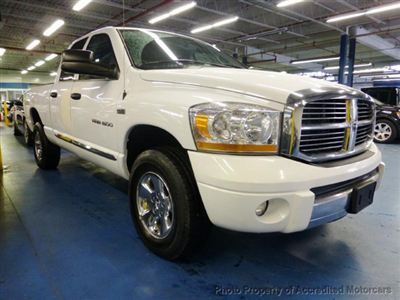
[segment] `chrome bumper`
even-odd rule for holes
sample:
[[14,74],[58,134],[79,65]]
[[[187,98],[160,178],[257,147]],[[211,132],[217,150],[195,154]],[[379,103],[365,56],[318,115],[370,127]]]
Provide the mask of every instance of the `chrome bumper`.
[[[350,198],[353,188],[349,184],[341,186],[339,183],[338,188],[335,192],[330,192],[326,194],[317,195],[314,203],[312,214],[308,228],[312,228],[326,223],[334,221],[343,217],[347,214],[347,208],[349,204]],[[385,164],[381,163],[376,171],[369,176],[363,178],[357,181],[350,183],[354,187],[356,185],[362,185],[371,183],[376,182],[377,184],[376,189],[380,186],[384,170],[384,165]]]

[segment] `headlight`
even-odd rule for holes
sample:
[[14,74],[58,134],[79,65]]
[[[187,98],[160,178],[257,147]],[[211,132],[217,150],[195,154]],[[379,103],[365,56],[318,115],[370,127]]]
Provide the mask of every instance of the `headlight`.
[[194,106],[189,111],[193,135],[198,149],[203,151],[247,153],[251,152],[258,153],[276,153],[278,150],[278,144],[280,128],[280,112],[256,105],[225,102],[219,103],[207,103]]

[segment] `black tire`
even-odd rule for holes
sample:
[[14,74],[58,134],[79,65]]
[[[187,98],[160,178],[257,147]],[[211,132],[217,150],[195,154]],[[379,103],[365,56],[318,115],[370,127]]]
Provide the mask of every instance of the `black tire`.
[[19,130],[15,119],[14,121],[14,125],[13,123],[14,131],[14,136],[21,136],[22,134]]
[[[207,217],[191,172],[189,168],[182,159],[183,155],[174,149],[168,148],[160,148],[143,151],[135,161],[131,170],[129,192],[131,214],[138,233],[145,245],[154,253],[163,258],[170,260],[174,260],[188,256],[197,247],[199,242],[203,242],[210,226],[210,223]],[[173,209],[172,216],[173,221],[169,231],[165,237],[160,238],[156,238],[146,226],[139,216],[138,197],[138,188],[143,178],[149,174],[154,174],[160,177],[166,185],[165,194],[169,194],[172,204]],[[154,204],[146,205],[148,208]]]
[[398,136],[398,132],[397,128],[394,123],[389,120],[384,119],[380,119],[376,121],[376,123],[374,131],[374,141],[378,143],[390,143],[394,142],[397,138]]
[[46,136],[42,126],[40,123],[36,123],[34,127],[34,133],[33,131],[34,139],[34,153],[36,162],[39,168],[46,170],[56,169],[59,163],[60,159],[60,148],[49,141]]
[[26,120],[24,120],[24,141],[27,146],[31,146],[33,143],[33,133],[29,128],[26,122]]

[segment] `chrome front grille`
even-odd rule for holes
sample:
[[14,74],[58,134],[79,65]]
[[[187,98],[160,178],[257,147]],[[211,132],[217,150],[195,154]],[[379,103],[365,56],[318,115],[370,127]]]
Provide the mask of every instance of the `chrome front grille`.
[[315,124],[321,124],[322,119],[324,123],[334,124],[337,123],[342,123],[346,121],[346,100],[342,99],[333,100],[323,100],[307,103],[303,109],[302,126],[310,125]]
[[366,124],[362,125],[359,125],[357,129],[356,140],[355,145],[357,146],[366,142],[371,139],[372,139],[373,131],[373,125],[371,124]]
[[362,100],[358,100],[357,103],[358,120],[360,121],[365,120],[369,120],[373,118],[373,111],[371,103],[367,102],[369,101]]
[[282,135],[281,148],[282,154],[313,162],[325,161],[343,158],[365,151],[369,146],[372,140],[372,132],[375,119],[374,104],[366,94],[352,90],[347,94],[342,90],[342,95],[338,95],[330,91],[323,95],[314,95],[307,97],[301,92],[295,94],[302,95],[303,99],[295,99],[296,97],[288,100],[288,105],[284,114],[284,127]]
[[331,129],[319,129],[315,130],[311,129],[303,129],[301,133],[300,148],[300,152],[305,153],[308,155],[326,152],[339,151],[343,148],[343,144],[345,139],[345,129],[343,128]]

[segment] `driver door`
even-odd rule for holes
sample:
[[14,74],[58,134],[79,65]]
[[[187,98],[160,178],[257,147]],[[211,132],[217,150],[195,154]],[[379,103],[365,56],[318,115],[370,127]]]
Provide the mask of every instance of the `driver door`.
[[[73,127],[73,134],[79,141],[88,146],[105,153],[113,153],[116,149],[116,121],[117,101],[121,100],[123,91],[122,76],[114,80],[88,75],[80,74],[78,80],[73,85],[71,93],[71,116]],[[105,32],[91,36],[86,49],[92,51],[94,61],[104,65],[118,67],[118,65],[110,38]]]

